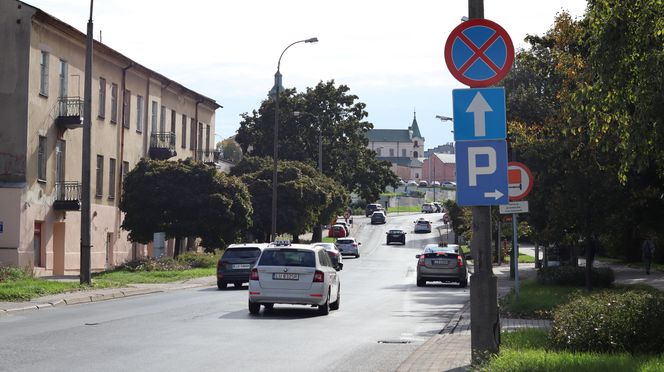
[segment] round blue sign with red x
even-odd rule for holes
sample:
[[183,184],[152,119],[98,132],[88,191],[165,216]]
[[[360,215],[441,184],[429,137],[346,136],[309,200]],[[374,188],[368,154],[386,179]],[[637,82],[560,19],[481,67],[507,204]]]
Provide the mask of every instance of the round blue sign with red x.
[[498,24],[486,19],[471,19],[457,26],[450,34],[445,45],[445,60],[448,68],[452,74],[458,81],[471,87],[485,87],[493,85],[505,77],[512,65],[514,58],[514,49],[511,39],[506,31]]

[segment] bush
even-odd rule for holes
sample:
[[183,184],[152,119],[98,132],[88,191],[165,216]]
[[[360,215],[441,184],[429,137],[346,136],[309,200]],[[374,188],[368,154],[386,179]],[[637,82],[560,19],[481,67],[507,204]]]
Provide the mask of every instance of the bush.
[[5,267],[0,267],[0,282],[14,281],[28,278],[32,277],[31,272],[27,272],[25,268],[21,268],[16,266],[7,266]]
[[553,346],[563,349],[569,349],[575,351],[610,352],[628,352],[634,354],[651,353],[656,354],[664,352],[664,295],[660,292],[637,290],[613,290],[598,293],[584,297],[578,297],[566,304],[559,306],[554,312],[554,317],[550,334],[550,340]]
[[147,271],[162,271],[185,270],[191,268],[188,264],[177,261],[169,257],[162,257],[157,259],[148,257],[143,257],[125,263],[121,266],[117,267],[115,271],[124,270],[132,272]]
[[[569,266],[561,266],[557,267],[540,268],[537,273],[537,280],[540,284],[547,285],[578,286],[585,286],[585,267]],[[601,288],[606,288],[611,287],[615,279],[613,271],[611,268],[592,268],[592,278],[593,286]]]
[[177,261],[183,264],[185,264],[192,268],[206,268],[215,267],[218,260],[218,258],[215,254],[211,253],[186,252],[181,254],[177,257]]

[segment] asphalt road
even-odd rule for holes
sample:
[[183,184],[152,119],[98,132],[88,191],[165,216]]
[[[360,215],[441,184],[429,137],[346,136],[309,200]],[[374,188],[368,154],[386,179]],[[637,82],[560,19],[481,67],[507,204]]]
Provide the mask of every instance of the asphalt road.
[[[342,273],[341,309],[319,317],[313,307],[276,305],[274,312],[250,316],[247,309],[247,289],[219,291],[215,287],[199,288],[93,303],[45,309],[0,318],[0,371],[117,371],[121,370],[166,371],[210,370],[233,371],[393,371],[419,346],[440,330],[468,299],[469,291],[450,283],[418,288],[415,284],[415,256],[424,244],[437,241],[437,229],[428,235],[412,233],[413,221],[421,215],[388,215],[388,224],[371,226],[365,217],[355,217],[355,234],[361,243],[359,259],[347,258]],[[408,232],[406,246],[385,245],[385,232],[391,228],[402,228]],[[441,226],[440,213],[426,216],[437,226]]]

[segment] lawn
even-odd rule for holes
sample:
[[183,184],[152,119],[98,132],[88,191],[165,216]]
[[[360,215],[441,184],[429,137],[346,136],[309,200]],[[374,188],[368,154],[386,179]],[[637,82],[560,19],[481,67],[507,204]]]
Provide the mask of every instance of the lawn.
[[81,285],[77,282],[67,282],[49,281],[37,278],[26,277],[14,280],[0,282],[0,301],[27,301],[33,298],[48,295],[80,290],[87,287]]
[[138,271],[134,272],[122,270],[104,272],[93,275],[93,285],[96,287],[118,287],[136,283],[160,283],[184,280],[200,277],[211,276],[216,275],[216,267],[208,268],[196,268],[184,270],[154,271]]
[[550,319],[552,309],[561,304],[569,301],[571,295],[584,291],[578,287],[556,286],[546,286],[538,284],[534,279],[521,281],[519,288],[520,295],[517,301],[513,291],[500,300],[501,310],[504,317],[513,318]]
[[502,333],[501,338],[502,342],[500,353],[478,369],[482,371],[565,371],[596,371],[600,372],[625,371],[662,371],[664,364],[664,356],[619,354],[608,354],[564,351],[552,350],[547,343],[548,331],[540,329],[527,329],[523,330]]
[[[518,262],[521,263],[534,263],[535,261],[535,257],[528,255],[520,253],[519,255]],[[511,256],[508,255],[503,258],[503,262],[507,263],[511,261]]]
[[388,213],[410,212],[421,212],[421,207],[420,205],[416,205],[414,206],[404,206],[390,207],[387,209]]

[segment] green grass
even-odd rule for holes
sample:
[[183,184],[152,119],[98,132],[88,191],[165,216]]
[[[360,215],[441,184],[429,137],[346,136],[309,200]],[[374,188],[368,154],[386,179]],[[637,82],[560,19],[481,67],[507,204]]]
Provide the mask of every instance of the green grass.
[[216,268],[197,268],[184,270],[162,271],[141,271],[133,272],[121,270],[98,273],[93,275],[93,285],[96,287],[111,287],[124,286],[129,284],[148,283],[160,283],[184,280],[200,277],[211,276],[216,274]]
[[482,371],[564,371],[596,371],[600,372],[625,371],[664,371],[664,356],[619,354],[581,353],[566,351],[550,350],[547,343],[548,334],[546,330],[534,329],[523,330],[501,333],[502,341],[500,353],[478,369]]
[[[518,263],[534,263],[535,261],[535,257],[528,255],[519,253]],[[511,257],[509,256],[505,256],[502,261],[507,263],[511,261]]]
[[387,209],[388,213],[409,212],[421,212],[421,207],[420,205],[416,205],[414,206],[406,206],[390,207]]
[[22,279],[0,282],[0,301],[27,301],[33,298],[48,295],[80,290],[87,287],[81,285],[77,282],[65,282],[49,281],[37,278],[22,278]]
[[336,243],[336,238],[330,237],[323,237],[322,240],[322,242],[329,243]]
[[505,317],[514,318],[551,319],[551,311],[558,305],[568,302],[570,298],[573,294],[580,293],[582,290],[576,287],[554,286],[542,286],[533,279],[520,282],[520,294],[517,300],[513,291],[500,300],[501,306],[501,311]]

